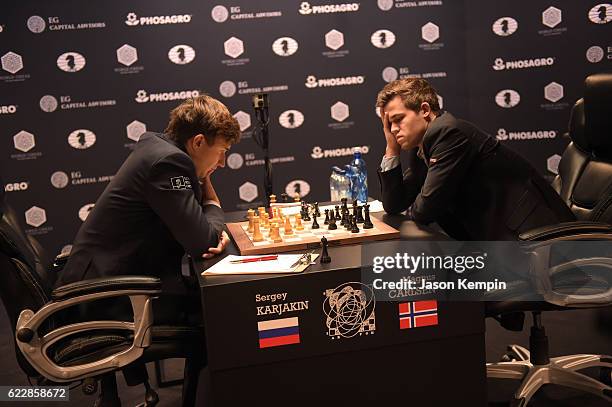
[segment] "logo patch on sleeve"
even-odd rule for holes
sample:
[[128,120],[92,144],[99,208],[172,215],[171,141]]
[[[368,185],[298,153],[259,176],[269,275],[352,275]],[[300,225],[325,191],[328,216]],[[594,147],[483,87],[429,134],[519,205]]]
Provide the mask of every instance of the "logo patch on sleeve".
[[191,182],[189,178],[185,176],[179,176],[175,177],[170,177],[170,182],[172,186],[173,189],[180,189],[178,190],[187,189],[192,189],[192,187]]

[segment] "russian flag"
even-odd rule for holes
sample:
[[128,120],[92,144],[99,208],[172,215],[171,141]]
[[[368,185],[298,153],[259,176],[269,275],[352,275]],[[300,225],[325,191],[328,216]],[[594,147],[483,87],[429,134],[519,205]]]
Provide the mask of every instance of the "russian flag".
[[300,343],[299,326],[298,317],[292,317],[258,322],[259,342],[259,347],[263,348]]
[[400,329],[405,329],[429,326],[438,325],[438,317],[437,300],[428,300],[426,301],[420,301],[401,303],[399,305],[399,309]]

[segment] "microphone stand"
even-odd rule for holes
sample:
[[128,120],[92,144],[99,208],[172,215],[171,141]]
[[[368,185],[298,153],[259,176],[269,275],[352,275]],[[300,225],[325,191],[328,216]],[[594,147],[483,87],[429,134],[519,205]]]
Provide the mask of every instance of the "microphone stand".
[[255,94],[252,99],[252,103],[255,111],[255,116],[258,121],[258,124],[254,133],[254,138],[257,144],[262,148],[264,156],[264,186],[266,207],[269,207],[270,203],[270,196],[273,192],[272,175],[272,165],[269,156],[269,142],[270,138],[269,129],[269,102],[267,94]]

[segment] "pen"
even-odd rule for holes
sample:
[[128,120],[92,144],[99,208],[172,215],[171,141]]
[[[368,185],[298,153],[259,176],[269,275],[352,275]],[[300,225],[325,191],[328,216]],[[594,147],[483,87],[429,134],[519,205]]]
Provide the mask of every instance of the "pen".
[[279,255],[272,255],[268,256],[256,257],[252,258],[235,260],[230,261],[231,264],[249,263],[252,262],[264,261],[277,260],[278,256]]

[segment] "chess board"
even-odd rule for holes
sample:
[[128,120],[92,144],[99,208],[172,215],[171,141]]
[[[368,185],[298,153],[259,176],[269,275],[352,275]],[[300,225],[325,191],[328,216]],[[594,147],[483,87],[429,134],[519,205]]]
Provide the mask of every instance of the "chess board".
[[353,233],[338,223],[336,230],[328,230],[327,225],[323,224],[325,216],[316,218],[321,228],[317,229],[311,229],[312,221],[303,221],[304,230],[299,231],[294,228],[292,235],[285,235],[282,226],[279,230],[283,241],[275,244],[269,236],[269,230],[261,229],[264,239],[260,242],[252,242],[253,233],[248,232],[248,221],[227,224],[228,229],[239,249],[241,255],[255,255],[277,253],[286,251],[315,249],[320,247],[321,238],[325,236],[330,246],[361,243],[362,242],[393,239],[399,237],[399,231],[389,226],[376,218],[370,217],[374,227],[370,229],[363,229],[363,224],[358,225],[360,229],[358,233]]

